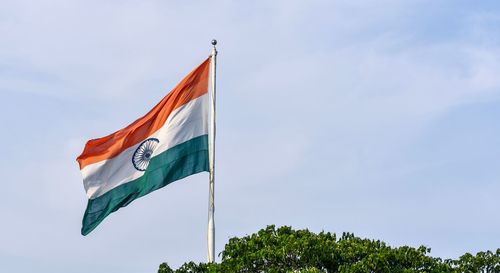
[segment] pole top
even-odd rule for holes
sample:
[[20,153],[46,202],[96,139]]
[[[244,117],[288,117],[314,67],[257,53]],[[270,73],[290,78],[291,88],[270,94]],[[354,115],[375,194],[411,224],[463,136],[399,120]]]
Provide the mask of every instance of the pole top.
[[215,47],[217,43],[217,40],[215,39],[214,38],[211,42],[211,44]]

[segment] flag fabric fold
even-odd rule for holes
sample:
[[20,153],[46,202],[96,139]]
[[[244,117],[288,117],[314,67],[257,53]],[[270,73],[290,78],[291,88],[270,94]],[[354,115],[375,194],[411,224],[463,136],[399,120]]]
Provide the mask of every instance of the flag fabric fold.
[[208,79],[210,63],[210,57],[190,73],[148,113],[128,126],[108,136],[88,141],[81,155],[77,158],[83,178],[84,188],[89,199],[82,223],[81,235],[86,235],[94,229],[111,213],[127,205],[134,200],[163,187],[172,182],[193,174],[209,170],[208,151]]

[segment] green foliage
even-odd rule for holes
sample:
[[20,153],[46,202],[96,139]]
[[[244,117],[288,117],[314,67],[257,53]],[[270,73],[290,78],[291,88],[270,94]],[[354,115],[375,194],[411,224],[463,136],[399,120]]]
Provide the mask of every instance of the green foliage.
[[464,254],[458,261],[454,261],[450,262],[458,269],[458,272],[469,273],[496,273],[500,272],[500,249],[497,249],[496,252],[489,251],[485,252],[478,252],[475,256],[469,253]]
[[221,254],[222,262],[211,264],[188,262],[176,270],[172,270],[166,263],[161,264],[158,273],[202,273],[223,272],[256,273],[260,272],[273,273],[283,272],[304,273],[334,272],[343,273],[372,273],[376,272],[427,273],[500,273],[500,248],[494,253],[490,251],[480,252],[475,256],[467,253],[458,260],[444,260],[429,256],[430,249],[423,246],[416,248],[405,246],[393,248],[378,240],[361,239],[349,233],[345,233],[339,238],[334,234],[327,232],[316,234],[306,230],[294,230],[290,227],[285,226],[277,229],[272,225],[254,234],[240,238],[231,238]]

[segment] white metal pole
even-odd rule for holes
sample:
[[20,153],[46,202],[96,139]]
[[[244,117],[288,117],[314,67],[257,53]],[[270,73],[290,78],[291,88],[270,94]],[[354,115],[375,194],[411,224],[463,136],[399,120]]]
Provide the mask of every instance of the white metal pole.
[[213,263],[215,260],[215,227],[214,214],[215,210],[214,199],[215,166],[215,146],[216,124],[216,57],[217,53],[216,46],[217,42],[215,39],[211,41],[213,46],[211,56],[211,88],[212,91],[211,96],[211,118],[209,146],[209,200],[208,223],[207,243],[208,249],[208,263]]

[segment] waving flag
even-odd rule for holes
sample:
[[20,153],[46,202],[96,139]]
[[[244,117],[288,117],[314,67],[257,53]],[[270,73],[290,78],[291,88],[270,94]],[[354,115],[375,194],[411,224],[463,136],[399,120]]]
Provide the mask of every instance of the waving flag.
[[209,170],[208,147],[208,81],[210,62],[209,58],[188,75],[165,97],[148,113],[128,126],[108,136],[88,141],[81,155],[77,158],[83,178],[84,188],[89,199],[83,220],[81,233],[86,236],[106,217],[113,212],[135,200],[172,182],[196,173]]

